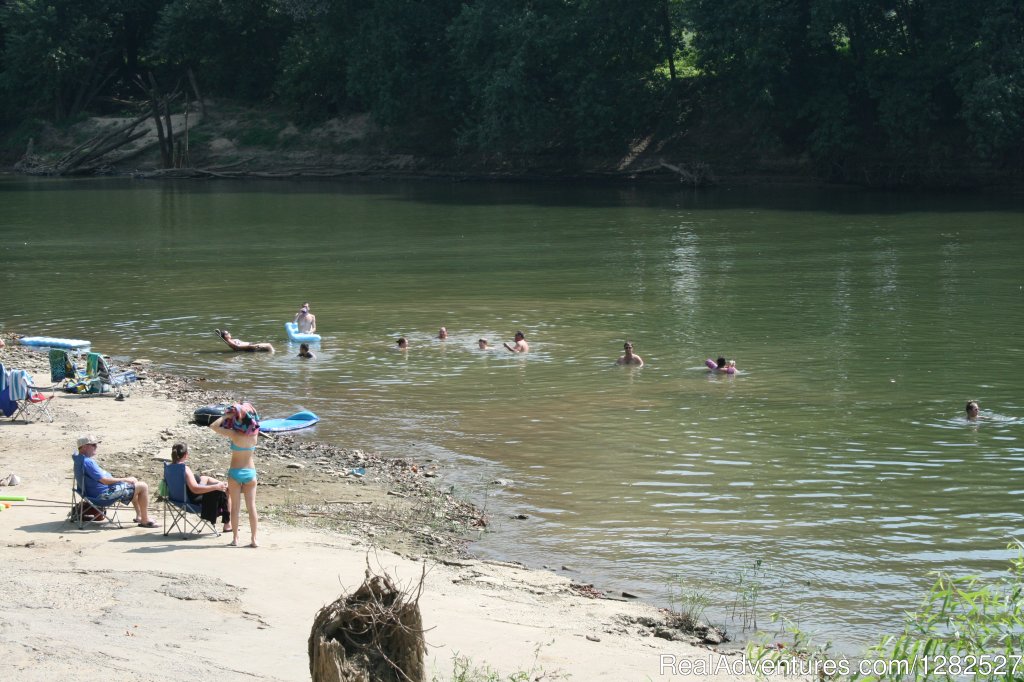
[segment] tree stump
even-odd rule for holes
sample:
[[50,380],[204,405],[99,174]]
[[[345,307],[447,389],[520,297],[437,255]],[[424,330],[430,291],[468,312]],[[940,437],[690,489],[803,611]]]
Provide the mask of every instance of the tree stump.
[[388,574],[377,575],[367,570],[364,582],[353,594],[340,596],[337,600],[321,609],[315,617],[308,644],[311,679],[315,682],[425,682],[425,643],[418,600],[422,587],[422,578],[414,595],[396,588]]

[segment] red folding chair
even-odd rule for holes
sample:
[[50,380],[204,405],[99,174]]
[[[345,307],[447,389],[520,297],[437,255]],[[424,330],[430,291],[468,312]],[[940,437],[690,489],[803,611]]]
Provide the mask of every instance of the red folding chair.
[[35,386],[27,373],[21,372],[17,380],[25,382],[21,389],[13,394],[25,396],[16,400],[18,407],[11,420],[24,420],[26,423],[42,419],[52,423],[55,417],[50,410],[50,401],[56,396],[52,393],[48,396],[42,393],[39,387]]

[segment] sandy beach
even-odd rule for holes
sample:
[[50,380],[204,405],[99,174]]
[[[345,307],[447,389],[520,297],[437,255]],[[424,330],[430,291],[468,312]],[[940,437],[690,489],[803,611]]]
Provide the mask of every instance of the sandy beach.
[[[102,440],[96,460],[115,475],[135,475],[155,488],[172,443],[186,439],[192,447],[193,468],[222,476],[229,458],[226,444],[205,428],[189,423],[193,410],[211,397],[196,388],[185,388],[151,368],[125,399],[57,393],[51,403],[54,420],[25,423],[0,417],[0,477],[15,472],[22,482],[0,492],[29,498],[0,513],[0,655],[7,680],[111,679],[125,680],[309,680],[307,641],[316,611],[361,584],[368,564],[410,587],[426,572],[420,606],[426,631],[428,669],[435,680],[450,680],[456,655],[506,676],[521,670],[530,672],[529,679],[616,680],[726,680],[754,678],[735,674],[743,659],[691,644],[687,635],[665,640],[665,614],[646,603],[589,597],[567,574],[475,559],[459,551],[464,537],[487,520],[475,518],[473,508],[434,489],[428,463],[383,460],[369,451],[331,449],[299,439],[270,439],[257,450],[261,548],[228,547],[229,535],[188,538],[131,524],[130,509],[120,515],[129,522],[123,529],[89,526],[82,530],[66,520],[70,506],[71,457],[79,433],[95,432]],[[39,383],[49,384],[44,355],[20,348],[7,333],[0,363],[30,370]],[[162,504],[154,499],[149,510],[158,524],[163,521]],[[337,518],[352,532],[339,532]],[[249,531],[243,516],[241,540]]]

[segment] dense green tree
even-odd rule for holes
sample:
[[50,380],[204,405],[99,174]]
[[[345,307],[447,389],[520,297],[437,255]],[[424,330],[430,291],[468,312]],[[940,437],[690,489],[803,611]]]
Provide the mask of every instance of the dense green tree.
[[667,59],[664,2],[640,0],[625,5],[609,0],[482,0],[465,6],[449,31],[457,70],[466,87],[469,99],[460,136],[468,147],[507,152],[568,152],[573,154],[621,149],[623,142],[643,123],[651,120],[660,83],[655,68]]
[[205,92],[255,101],[267,98],[272,94],[282,50],[291,29],[291,18],[275,0],[247,0],[243,2],[216,0],[172,0],[163,9],[157,22],[151,56],[153,62],[172,74],[179,76],[190,67]]
[[446,38],[447,28],[462,6],[462,0],[366,0],[352,15],[352,31],[348,46],[348,63],[347,78],[350,96],[359,98],[379,123],[390,126],[401,126],[427,140],[436,135],[451,132],[451,122],[460,100],[459,89],[451,70],[451,59]]
[[1021,2],[1012,0],[977,5],[959,0],[933,0],[925,4],[911,0],[737,0],[728,1],[694,0],[687,5],[687,16],[699,64],[713,92],[765,140],[787,143],[794,152],[805,148],[821,160],[881,158],[921,165],[952,163],[966,151],[962,140],[970,133],[978,150],[1005,153],[1020,123],[1021,63]]
[[953,71],[953,87],[963,102],[960,114],[968,127],[974,147],[982,157],[1019,167],[1024,163],[1024,4],[1018,0],[992,0],[972,8],[977,14],[977,29],[958,50],[959,61]]
[[348,65],[348,44],[351,38],[353,10],[350,2],[328,2],[324,0],[282,0],[282,5],[294,21],[294,28],[283,48],[275,90],[281,101],[294,107],[300,115],[316,119],[336,114],[358,105],[349,96],[347,79]]
[[57,122],[72,117],[91,105],[100,93],[114,91],[129,71],[137,66],[138,48],[144,32],[145,16],[154,14],[155,2],[117,2],[113,0],[16,0],[3,6],[0,17],[4,35],[3,71],[0,75],[0,91],[7,116],[44,115]]
[[468,152],[554,156],[560,159],[620,152],[629,140],[656,130],[669,136],[701,124],[706,138],[727,139],[738,154],[760,153],[812,159],[826,175],[847,179],[874,165],[924,174],[978,166],[1020,172],[1024,165],[1024,1],[928,0],[496,0],[8,0],[0,3],[0,121],[10,125],[35,116],[62,121],[139,95],[135,80],[151,71],[165,88],[192,69],[204,94],[227,96],[255,105],[275,100],[310,118],[363,111],[387,129],[391,143],[437,154],[457,146]]

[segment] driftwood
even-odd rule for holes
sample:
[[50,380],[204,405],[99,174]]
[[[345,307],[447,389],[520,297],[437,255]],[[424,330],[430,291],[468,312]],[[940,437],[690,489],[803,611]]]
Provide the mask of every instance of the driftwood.
[[343,595],[317,612],[308,642],[310,674],[313,682],[426,682],[425,643],[418,600],[423,588],[423,576],[413,595],[395,587],[389,575],[376,575],[367,567],[364,583],[351,595]]
[[146,135],[146,130],[137,131],[136,128],[147,119],[149,115],[143,115],[123,125],[102,133],[77,146],[52,163],[47,163],[28,153],[15,167],[20,171],[37,175],[71,175],[89,173],[99,168],[105,155]]

